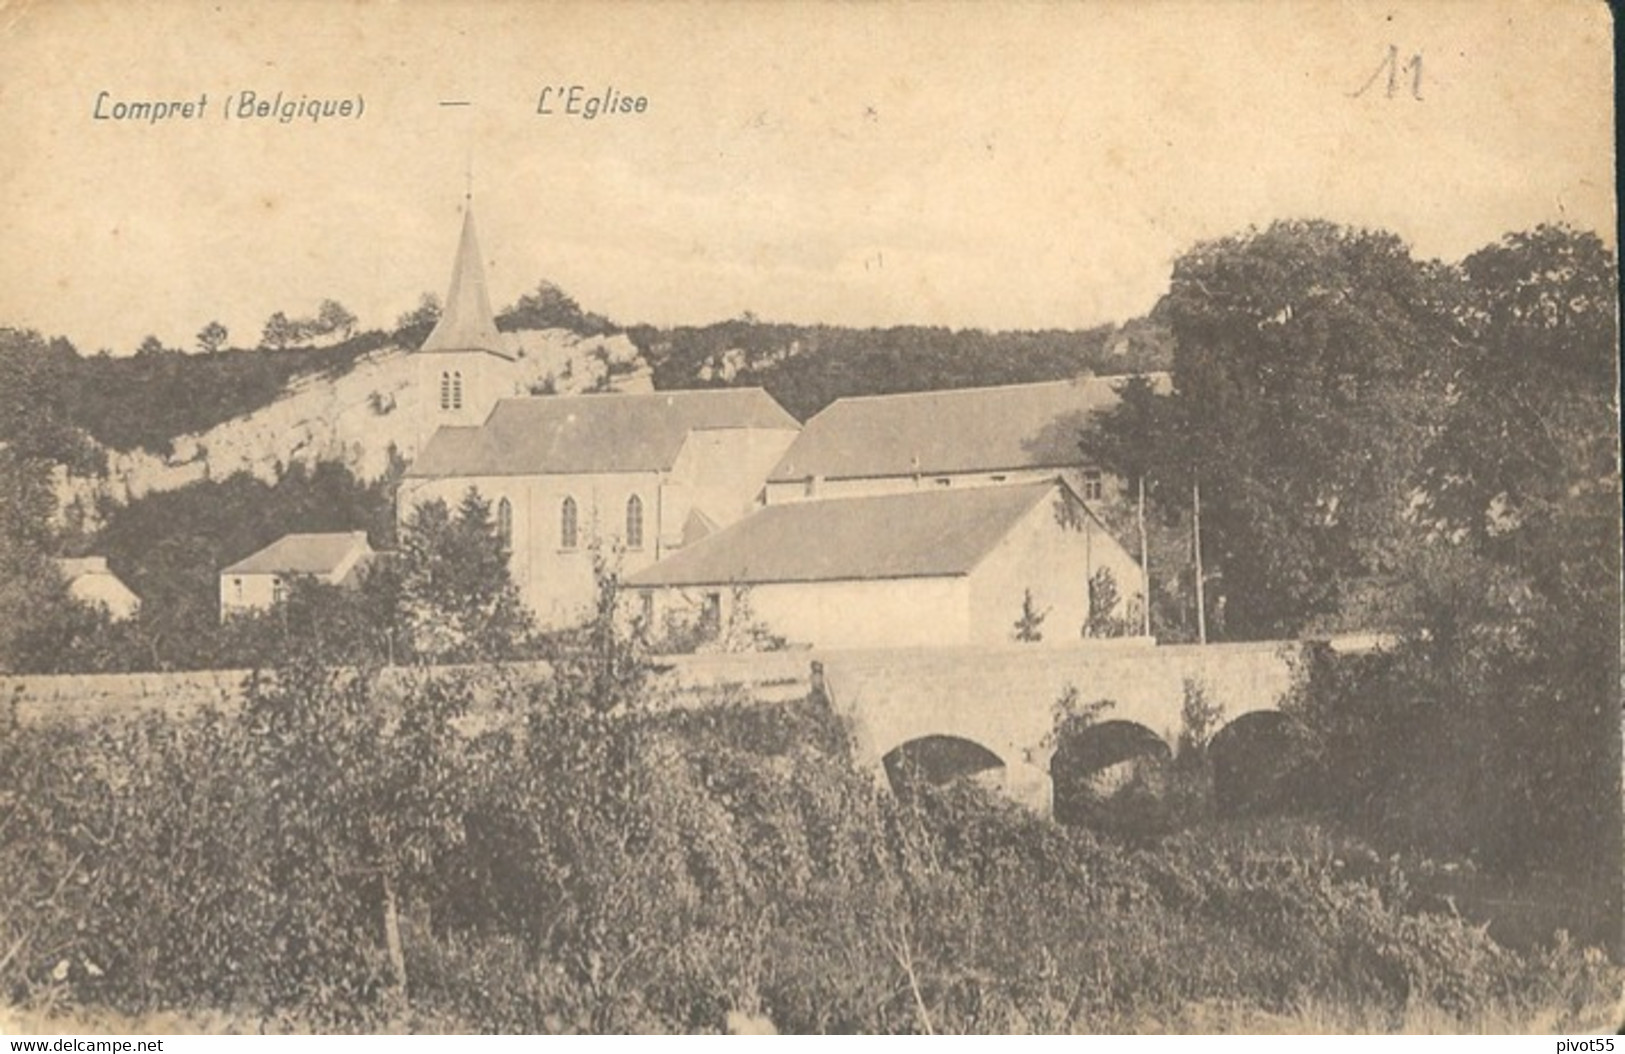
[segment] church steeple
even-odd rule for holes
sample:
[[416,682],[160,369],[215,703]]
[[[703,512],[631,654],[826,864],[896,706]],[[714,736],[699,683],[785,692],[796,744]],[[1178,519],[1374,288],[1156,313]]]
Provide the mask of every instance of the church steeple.
[[508,358],[491,309],[482,258],[479,249],[471,200],[465,201],[464,220],[449,289],[441,316],[421,348],[420,352],[484,352]]

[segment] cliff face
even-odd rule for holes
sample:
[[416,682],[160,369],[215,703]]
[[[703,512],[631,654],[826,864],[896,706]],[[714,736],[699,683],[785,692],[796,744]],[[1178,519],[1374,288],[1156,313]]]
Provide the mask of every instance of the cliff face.
[[[403,455],[411,451],[422,416],[432,411],[433,393],[416,390],[411,352],[392,346],[368,355],[341,376],[312,375],[298,378],[270,405],[200,433],[176,438],[170,456],[108,450],[108,475],[97,480],[57,476],[59,508],[75,506],[86,516],[102,496],[123,503],[152,492],[176,489],[204,479],[222,479],[241,471],[271,482],[281,466],[322,461],[342,462],[361,479],[377,478],[387,469],[392,447]],[[504,334],[515,361],[489,360],[490,368],[500,371],[503,390],[522,395],[544,391],[565,394],[599,390],[650,391],[649,373],[632,342],[622,335],[584,338],[559,329]]]

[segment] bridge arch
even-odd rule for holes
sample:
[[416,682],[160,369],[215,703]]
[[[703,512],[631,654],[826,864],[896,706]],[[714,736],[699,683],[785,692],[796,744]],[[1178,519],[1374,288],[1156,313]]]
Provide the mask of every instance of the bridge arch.
[[1058,822],[1101,827],[1133,826],[1142,823],[1146,810],[1155,808],[1163,795],[1172,754],[1168,741],[1147,726],[1134,721],[1117,719],[1061,728],[1049,766],[1053,798],[1053,816]]
[[919,736],[898,744],[883,755],[881,761],[888,780],[894,792],[901,793],[919,783],[938,786],[963,778],[968,778],[1005,768],[1005,761],[997,753],[975,740],[955,735],[934,733]]
[[1284,811],[1291,808],[1297,781],[1301,775],[1304,762],[1301,745],[1293,735],[1292,719],[1281,711],[1258,710],[1241,715],[1220,728],[1210,739],[1206,749],[1211,770],[1214,809],[1222,816],[1253,815]]

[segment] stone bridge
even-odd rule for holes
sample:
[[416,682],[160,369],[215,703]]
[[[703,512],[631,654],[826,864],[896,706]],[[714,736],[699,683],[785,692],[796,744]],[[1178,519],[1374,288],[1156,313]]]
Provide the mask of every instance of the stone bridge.
[[878,773],[891,773],[911,753],[946,775],[986,771],[985,779],[1033,809],[1048,814],[1053,806],[1052,765],[1065,740],[1057,734],[1061,699],[1069,697],[1083,706],[1102,700],[1111,702],[1085,734],[1116,741],[1088,751],[1109,764],[1148,746],[1167,752],[1179,738],[1187,685],[1200,689],[1205,700],[1218,709],[1215,738],[1279,729],[1279,720],[1252,716],[1275,713],[1293,686],[1293,662],[1302,645],[1292,642],[1159,646],[1142,638],[1041,646],[1018,644],[903,649],[835,650],[674,657],[665,661],[665,679],[670,686],[699,690],[731,683],[759,698],[804,694],[808,675],[850,725],[857,762]]
[[[1124,639],[1041,645],[1008,644],[933,648],[793,651],[661,657],[654,661],[671,705],[707,705],[719,687],[733,686],[759,702],[784,701],[819,691],[849,724],[857,762],[882,777],[906,762],[935,768],[939,778],[971,773],[1042,813],[1051,812],[1057,751],[1079,746],[1058,735],[1058,703],[1066,697],[1085,707],[1100,700],[1111,702],[1084,734],[1104,741],[1088,750],[1098,768],[1150,749],[1167,753],[1179,736],[1187,686],[1195,686],[1218,711],[1215,736],[1238,740],[1279,728],[1278,707],[1293,685],[1293,660],[1303,645],[1293,642],[1159,646],[1146,639]],[[238,700],[246,671],[204,671],[191,673],[0,678],[0,700],[24,722],[57,719],[84,720],[152,708],[178,715],[205,705],[231,706]],[[1345,638],[1332,644],[1344,650],[1372,647],[1377,638]],[[525,664],[520,676],[546,677],[545,664]]]

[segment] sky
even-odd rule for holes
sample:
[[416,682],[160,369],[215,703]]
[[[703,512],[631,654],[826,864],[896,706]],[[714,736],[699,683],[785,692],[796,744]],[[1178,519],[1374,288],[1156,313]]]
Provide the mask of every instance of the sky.
[[[1383,3],[1242,0],[1040,3],[269,3],[55,0],[0,9],[0,323],[68,337],[84,351],[130,352],[146,334],[187,349],[210,319],[227,324],[233,344],[253,344],[271,312],[313,316],[322,298],[339,299],[367,326],[388,327],[427,290],[444,296],[466,190],[471,187],[493,303],[508,304],[545,278],[618,323],[699,324],[741,315],[799,323],[1015,328],[1084,327],[1140,316],[1165,292],[1173,260],[1198,243],[1283,218],[1317,217],[1396,232],[1423,258],[1457,259],[1511,231],[1558,220],[1615,239],[1611,33],[1606,5],[1558,0]],[[360,100],[361,117],[285,123],[234,115],[244,91],[268,97]],[[544,87],[556,112],[568,87],[647,100],[644,111],[586,118],[536,111]],[[206,96],[202,116],[158,122],[96,118],[115,104]]]

